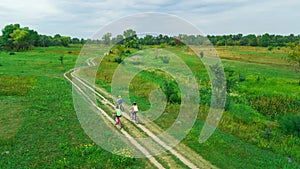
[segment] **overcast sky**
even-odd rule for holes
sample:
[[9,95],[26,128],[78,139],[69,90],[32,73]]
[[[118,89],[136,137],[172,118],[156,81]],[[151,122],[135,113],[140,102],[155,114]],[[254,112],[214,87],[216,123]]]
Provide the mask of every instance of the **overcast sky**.
[[265,33],[286,35],[292,33],[297,35],[300,34],[300,24],[299,20],[300,16],[300,0],[262,0],[258,1],[252,0],[150,0],[146,1],[136,0],[44,0],[0,0],[0,26],[2,30],[6,24],[16,23],[20,23],[22,27],[29,27],[37,31],[41,34],[52,35],[59,33],[59,34],[73,37],[86,38],[90,37],[98,30],[102,28],[106,25],[123,17],[146,12],[156,12],[174,15],[184,19],[194,25],[205,34],[215,35],[226,34],[238,34],[236,33],[248,34],[252,33],[257,34],[261,34]]

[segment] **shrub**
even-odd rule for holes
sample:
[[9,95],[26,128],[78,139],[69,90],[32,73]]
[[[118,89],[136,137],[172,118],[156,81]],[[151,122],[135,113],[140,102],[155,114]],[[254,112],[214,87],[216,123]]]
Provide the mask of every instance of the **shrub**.
[[296,136],[300,137],[300,115],[298,114],[287,114],[281,118],[279,122],[281,127],[286,134],[292,134]]
[[179,93],[179,89],[177,85],[176,81],[172,80],[173,81],[167,82],[165,83],[163,87],[162,87],[165,94],[166,94],[167,100],[171,103],[180,103],[181,101],[181,97]]
[[273,49],[273,46],[269,46],[268,49],[270,51],[274,50]]
[[166,43],[162,43],[160,46],[160,48],[165,48],[166,47]]
[[120,64],[121,63],[123,62],[122,58],[120,57],[116,57],[114,61]]
[[246,76],[244,76],[240,74],[239,75],[239,82],[247,81],[246,80]]
[[201,58],[205,57],[204,56],[204,52],[202,51],[199,53]]
[[234,120],[240,121],[246,124],[247,124],[255,120],[258,120],[262,118],[260,114],[251,107],[243,104],[232,104],[234,105],[230,105],[230,112]]
[[9,52],[9,55],[15,55],[15,53],[16,52],[13,51]]
[[128,48],[126,51],[125,49],[125,54],[131,54],[131,52]]
[[256,81],[259,82],[260,80],[260,76],[257,76]]
[[162,56],[162,60],[164,64],[168,64],[170,59],[168,57],[164,56],[163,58]]

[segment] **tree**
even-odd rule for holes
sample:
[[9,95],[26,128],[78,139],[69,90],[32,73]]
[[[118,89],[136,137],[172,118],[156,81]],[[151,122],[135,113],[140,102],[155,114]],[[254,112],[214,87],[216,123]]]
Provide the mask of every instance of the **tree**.
[[37,46],[46,47],[50,46],[51,44],[51,37],[44,35],[39,35]]
[[56,34],[56,36],[55,34],[52,41],[52,45],[55,46],[60,46],[61,44],[61,35],[60,34]]
[[289,45],[291,49],[291,50],[288,55],[288,61],[294,68],[294,69],[299,76],[299,84],[298,84],[300,87],[300,45],[295,45],[295,43],[293,43],[289,44]]
[[181,102],[181,98],[178,86],[176,82],[177,81],[172,80],[170,81],[168,81],[164,83],[162,88],[166,96],[168,101],[171,103],[179,103]]
[[28,32],[28,39],[27,39],[29,44],[31,45],[29,46],[38,46],[38,44],[39,36],[37,32],[28,28],[29,27],[25,27],[21,29],[24,30]]
[[107,32],[109,33],[104,34],[102,38],[103,44],[108,45],[112,44],[111,43],[111,39],[112,33],[111,33]]
[[112,38],[112,43],[115,44],[123,44],[123,39],[124,39],[123,35],[118,34],[116,37]]
[[72,44],[80,44],[80,42],[79,38],[72,38],[71,41]]
[[129,30],[125,30],[123,33],[123,34],[125,38],[129,38],[133,39],[137,38],[136,31],[132,30],[133,29],[128,29]]
[[14,32],[10,34],[10,39],[13,43],[13,47],[12,48],[17,51],[22,50],[28,50],[31,44],[30,45],[29,36],[29,32],[25,30],[19,29],[17,29],[13,31]]
[[265,47],[269,46],[270,39],[270,35],[266,33],[267,34],[265,34],[260,37],[259,38],[259,46]]
[[12,37],[11,39],[11,34],[12,34],[14,30],[19,29],[20,29],[20,25],[18,24],[11,24],[6,26],[5,26],[3,30],[2,31],[2,40],[1,44],[2,44],[4,49],[8,50],[12,50],[14,46],[13,41]]
[[85,40],[82,38],[81,37],[80,44],[85,44],[87,40]]
[[61,41],[61,45],[65,47],[68,47],[70,42],[71,42],[71,38],[66,36],[61,36],[61,40],[59,41]]
[[139,38],[137,36],[136,32],[134,30],[130,29],[126,30],[123,32],[124,38],[125,36],[124,42],[123,40],[125,46],[131,48],[135,48],[139,49],[140,47],[139,42]]
[[143,38],[144,44],[145,45],[153,45],[154,44],[154,40],[152,35],[147,35]]

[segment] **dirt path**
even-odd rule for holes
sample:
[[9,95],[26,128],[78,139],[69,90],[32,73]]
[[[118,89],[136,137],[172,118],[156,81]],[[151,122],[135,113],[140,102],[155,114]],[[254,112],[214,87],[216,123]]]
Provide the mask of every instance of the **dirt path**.
[[[157,158],[170,168],[185,168],[177,164],[173,157],[177,158],[179,160],[186,166],[190,168],[217,168],[209,162],[204,159],[198,154],[188,147],[181,143],[174,147],[170,147],[167,143],[168,143],[167,139],[174,139],[171,137],[167,137],[163,140],[157,137],[154,133],[159,133],[163,131],[161,128],[154,123],[149,123],[145,126],[140,124],[135,124],[131,122],[128,114],[124,113],[123,117],[127,118],[125,125],[130,128],[130,133],[129,133],[123,129],[120,130],[125,137],[134,145],[136,145],[137,149],[141,151],[150,161],[155,167],[160,168],[165,168],[162,164],[156,160],[155,157],[151,156],[151,150],[160,147],[170,151],[168,152],[173,156],[164,155],[157,157]],[[98,87],[94,87],[83,80],[76,76],[76,71],[79,71],[81,69],[73,69],[68,71],[64,74],[65,78],[69,80],[73,85],[86,99],[90,101],[93,106],[98,109],[100,113],[106,117],[112,124],[115,121],[102,109],[87,96],[83,91],[87,89],[93,91],[97,97],[97,99],[107,106],[110,107],[110,111],[113,111],[114,105],[110,100],[116,100],[112,96],[103,89]],[[155,141],[156,145],[151,145],[141,144],[137,142],[136,138],[146,134]],[[88,66],[93,66],[97,65],[93,62],[93,59],[88,59],[87,62]],[[80,85],[74,83],[74,79],[76,79],[77,83],[80,83]],[[83,90],[78,86],[86,88]],[[140,134],[140,129],[144,134]],[[124,105],[125,109],[129,106]],[[137,130],[133,128],[138,128],[139,130]],[[69,78],[72,77],[73,81]],[[151,130],[148,129],[151,128]]]
[[[155,166],[160,169],[164,169],[163,165],[157,161],[154,157],[150,156],[149,150],[148,152],[143,146],[142,146],[129,134],[126,131],[122,129],[120,131],[125,135],[132,144],[136,146],[136,148],[140,150],[147,158],[148,156],[149,161]],[[73,69],[71,70],[70,70],[65,73],[64,72],[64,77],[76,88],[78,92],[82,94],[93,106],[94,107],[99,110],[99,114],[100,113],[103,115],[113,124],[115,123],[113,119],[102,109],[85,94],[83,90],[68,77],[68,73],[69,74],[75,70]]]

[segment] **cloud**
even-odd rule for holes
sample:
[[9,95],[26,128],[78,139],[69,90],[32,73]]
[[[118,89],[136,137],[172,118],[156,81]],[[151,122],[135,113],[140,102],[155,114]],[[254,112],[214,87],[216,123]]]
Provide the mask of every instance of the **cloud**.
[[14,23],[19,23],[23,26],[28,26],[36,30],[41,33],[52,35],[58,33],[70,36],[83,37],[88,37],[101,28],[108,24],[125,16],[146,12],[153,12],[166,13],[178,16],[192,23],[207,34],[241,33],[260,33],[264,32],[289,33],[298,33],[300,24],[294,20],[300,16],[297,7],[300,6],[300,1],[296,0],[272,0],[259,1],[243,0],[177,0],[173,1],[169,0],[154,0],[148,1],[130,0],[126,1],[116,0],[75,0],[71,1],[63,0],[29,0],[25,1],[9,0],[1,0],[0,7],[0,13],[1,17],[0,24],[2,28],[7,24]]
[[46,0],[35,0],[19,1],[17,2],[9,0],[2,0],[1,5],[0,3],[0,8],[3,13],[2,14],[7,16],[1,18],[4,19],[14,19],[18,18],[23,19],[30,19],[34,20],[36,19],[40,19],[44,17],[54,15],[62,12],[53,7],[53,6],[50,1]]

